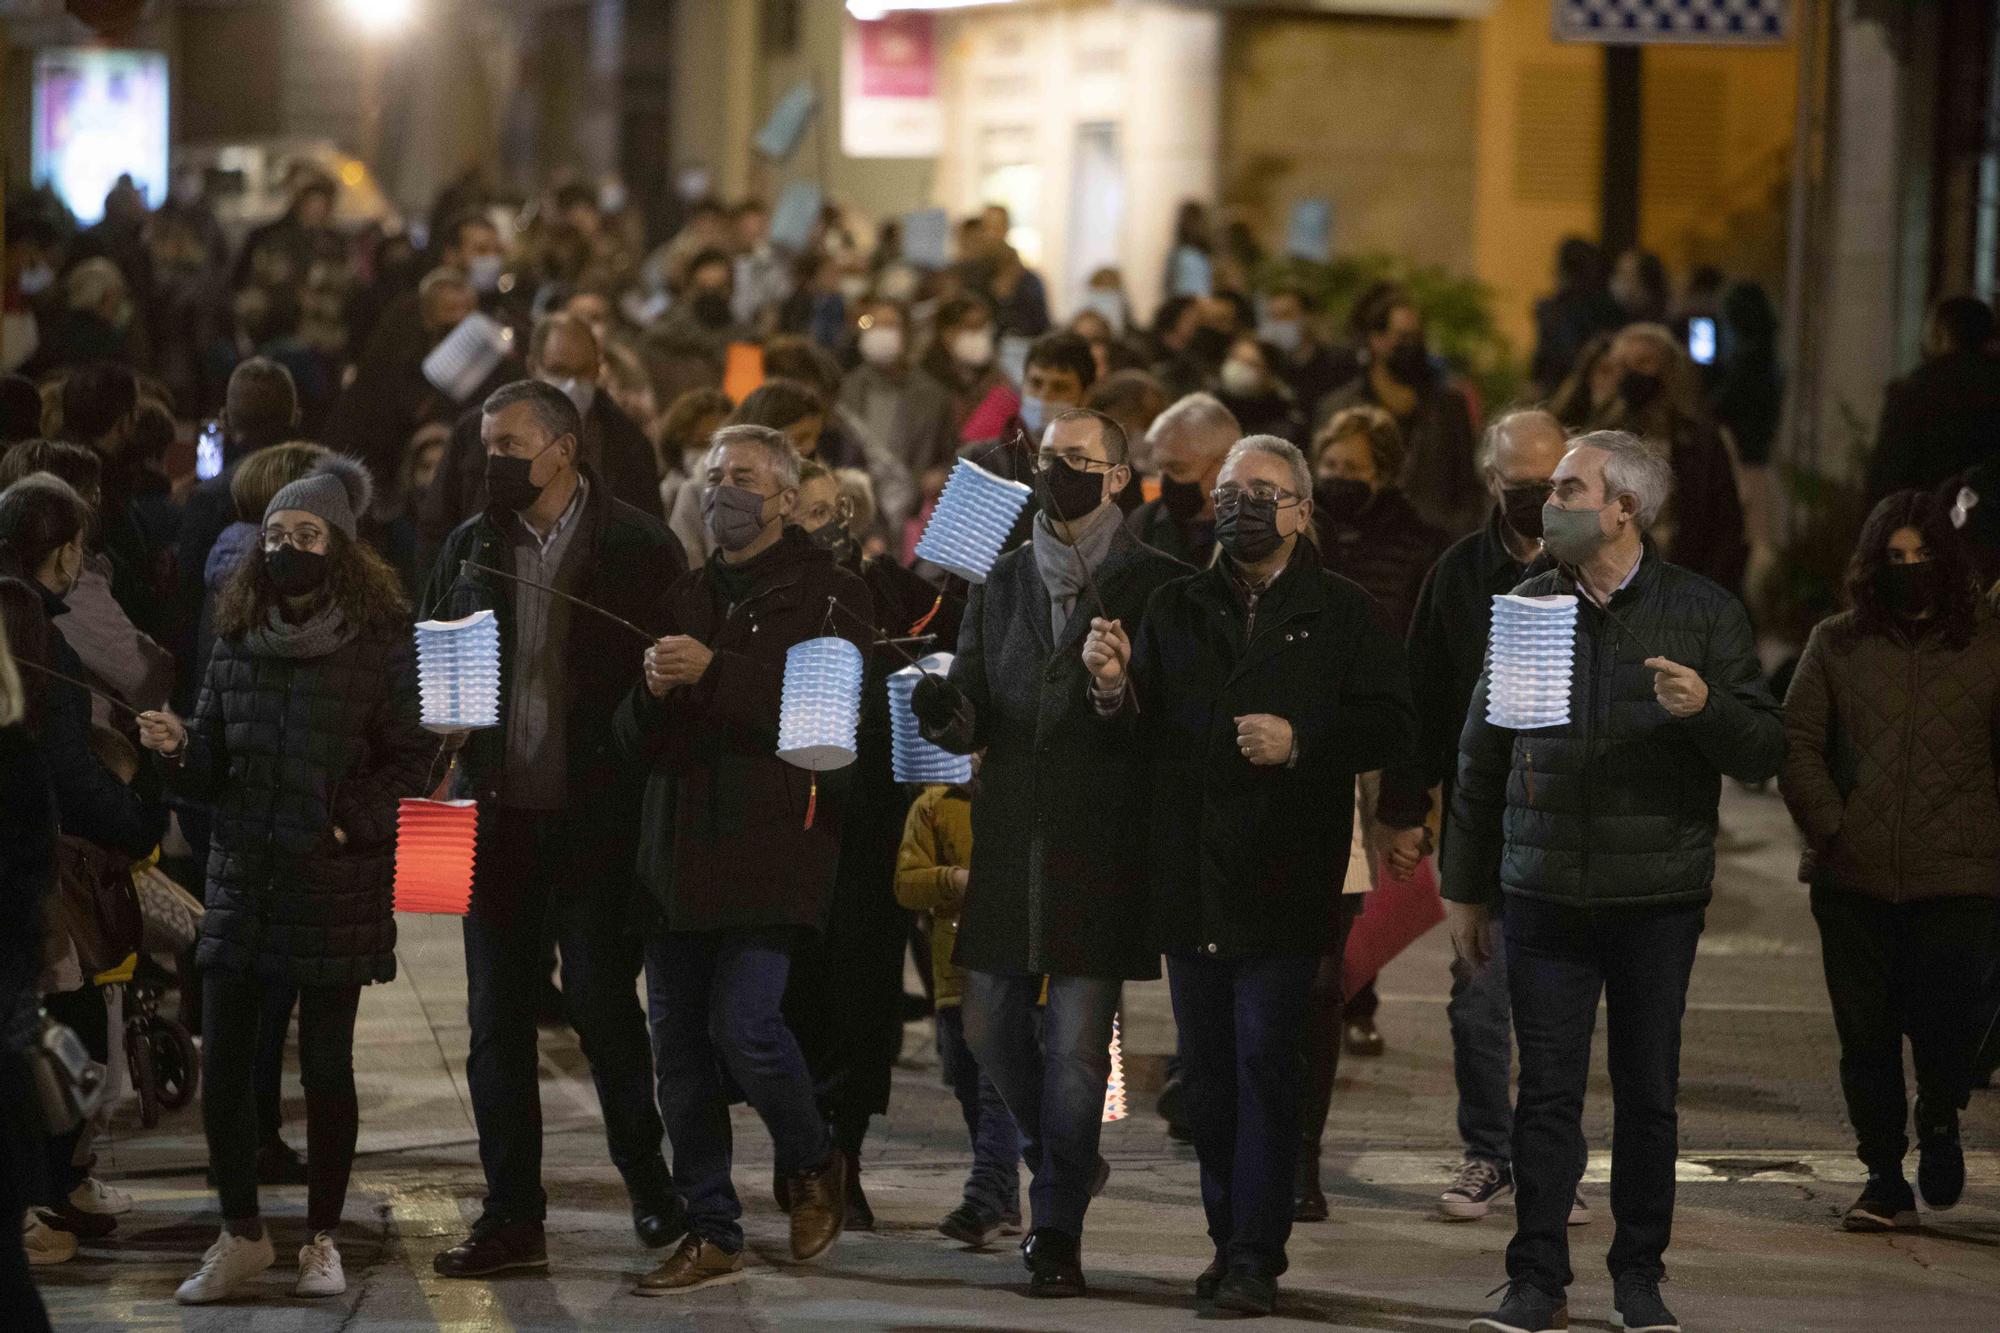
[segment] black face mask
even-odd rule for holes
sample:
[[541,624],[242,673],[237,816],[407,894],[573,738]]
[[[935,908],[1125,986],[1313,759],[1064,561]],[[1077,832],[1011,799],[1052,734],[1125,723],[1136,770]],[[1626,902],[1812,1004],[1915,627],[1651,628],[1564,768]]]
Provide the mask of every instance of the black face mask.
[[1226,331],[1210,326],[1204,325],[1197,328],[1190,339],[1189,350],[1196,359],[1208,365],[1219,365],[1228,352],[1231,339]]
[[488,455],[485,477],[490,506],[502,511],[518,513],[533,505],[545,488],[545,484],[536,484],[531,475],[535,459],[503,455]]
[[1037,474],[1036,491],[1042,507],[1051,517],[1071,521],[1080,520],[1095,510],[1104,497],[1101,475],[1082,470],[1066,462],[1058,461]]
[[1420,339],[1406,340],[1397,342],[1385,359],[1384,366],[1391,376],[1406,386],[1416,387],[1428,384],[1432,376],[1432,368],[1425,345]]
[[1247,497],[1226,506],[1217,506],[1216,541],[1226,554],[1240,563],[1259,563],[1278,551],[1284,540],[1276,528],[1276,500],[1259,500],[1252,496]]
[[1518,535],[1529,540],[1540,540],[1543,533],[1543,506],[1553,490],[1546,482],[1503,488],[1501,500],[1503,520]]
[[264,553],[264,571],[271,584],[282,596],[295,597],[315,591],[325,583],[328,573],[328,556],[323,553],[303,551],[289,544],[285,544]]
[[1887,564],[1877,570],[1874,577],[1875,592],[1885,609],[1900,619],[1916,620],[1935,614],[1942,605],[1945,589],[1942,566],[1935,560],[1909,564]]
[[1314,499],[1320,513],[1332,520],[1349,520],[1359,515],[1373,497],[1373,492],[1366,482],[1351,479],[1329,478],[1315,483]]
[[724,328],[732,322],[731,302],[727,294],[711,291],[703,291],[695,297],[692,307],[695,318],[703,326],[710,329]]
[[1618,386],[1618,394],[1630,411],[1643,411],[1659,398],[1664,388],[1664,384],[1660,377],[1637,371],[1628,371],[1621,375]]
[[806,533],[808,540],[815,546],[832,554],[836,563],[845,566],[854,566],[860,564],[860,551],[858,545],[842,524],[836,521],[829,521],[820,527]]
[[1185,523],[1195,518],[1202,509],[1205,498],[1203,489],[1198,482],[1184,482],[1162,475],[1160,479],[1160,497],[1162,506],[1173,519]]

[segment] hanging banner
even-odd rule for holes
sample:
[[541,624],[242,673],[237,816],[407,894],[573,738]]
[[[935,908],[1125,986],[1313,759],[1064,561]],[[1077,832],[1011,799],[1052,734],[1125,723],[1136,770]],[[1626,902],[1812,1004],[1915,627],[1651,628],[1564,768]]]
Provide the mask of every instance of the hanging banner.
[[845,19],[841,91],[841,136],[843,153],[850,157],[903,158],[937,156],[943,148],[943,113],[939,97],[933,15],[920,11],[896,11],[876,20]]
[[1613,45],[1682,44],[1766,45],[1787,41],[1789,0],[1553,0],[1553,36],[1559,41]]

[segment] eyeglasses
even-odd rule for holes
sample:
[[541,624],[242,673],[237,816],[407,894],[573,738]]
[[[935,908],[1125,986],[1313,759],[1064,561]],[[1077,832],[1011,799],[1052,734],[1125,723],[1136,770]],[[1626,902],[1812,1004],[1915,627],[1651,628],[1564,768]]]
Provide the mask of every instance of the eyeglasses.
[[1052,450],[1044,449],[1036,453],[1034,460],[1035,471],[1046,472],[1059,462],[1086,472],[1108,472],[1118,464],[1091,457],[1080,450],[1072,448],[1064,450]]
[[303,525],[292,529],[273,527],[264,529],[262,533],[263,550],[273,552],[283,545],[290,544],[296,549],[308,552],[323,551],[327,533],[313,525]]
[[1295,493],[1268,482],[1257,482],[1246,488],[1232,483],[1216,487],[1211,493],[1211,498],[1218,507],[1239,505],[1247,497],[1261,503],[1272,503],[1284,508],[1299,503],[1302,497]]

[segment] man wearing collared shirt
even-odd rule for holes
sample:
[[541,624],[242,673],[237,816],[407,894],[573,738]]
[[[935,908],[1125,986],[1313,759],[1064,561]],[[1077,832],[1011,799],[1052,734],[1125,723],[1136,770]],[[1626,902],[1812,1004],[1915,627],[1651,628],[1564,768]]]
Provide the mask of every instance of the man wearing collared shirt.
[[1674,476],[1665,461],[1631,433],[1603,430],[1574,439],[1552,476],[1554,491],[1543,508],[1543,541],[1554,566],[1515,589],[1523,597],[1575,596],[1577,611],[1566,722],[1532,729],[1509,728],[1488,718],[1489,675],[1479,677],[1463,730],[1441,883],[1455,953],[1471,968],[1486,963],[1492,916],[1499,908],[1521,1067],[1512,1141],[1517,1226],[1507,1253],[1508,1291],[1499,1308],[1471,1326],[1494,1333],[1566,1328],[1570,1272],[1566,1225],[1584,1156],[1581,1120],[1598,999],[1607,1006],[1607,1059],[1615,1098],[1610,1195],[1616,1229],[1607,1258],[1618,1326],[1639,1333],[1678,1333],[1659,1291],[1674,1213],[1680,1023],[1715,869],[1716,815],[1722,777],[1757,783],[1775,776],[1786,746],[1780,713],[1763,682],[1747,615],[1732,593],[1661,558],[1643,535],[1668,499]]
[[488,1190],[484,1210],[468,1239],[436,1256],[435,1267],[446,1278],[546,1267],[535,1019],[549,939],[560,947],[565,1008],[593,1070],[612,1157],[632,1199],[635,1230],[647,1246],[665,1246],[684,1230],[663,1155],[647,1029],[634,991],[644,944],[633,884],[643,783],[616,755],[611,723],[617,701],[636,682],[630,629],[573,605],[548,588],[589,601],[636,625],[657,625],[664,591],[686,567],[679,545],[658,519],[617,500],[599,473],[578,459],[582,424],[572,399],[550,384],[523,380],[498,389],[483,405],[480,421],[491,505],[448,537],[419,604],[424,615],[451,619],[490,609],[499,620],[502,649],[500,726],[470,732],[459,757],[451,794],[479,801],[479,831],[472,906],[464,925],[471,1044],[467,1072]]

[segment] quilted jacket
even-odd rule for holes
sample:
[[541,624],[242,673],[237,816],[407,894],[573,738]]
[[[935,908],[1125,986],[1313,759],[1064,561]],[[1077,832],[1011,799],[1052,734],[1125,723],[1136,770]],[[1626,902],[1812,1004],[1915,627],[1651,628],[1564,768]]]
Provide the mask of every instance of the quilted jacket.
[[[188,755],[175,783],[184,796],[212,801],[214,816],[203,923],[197,951],[198,964],[308,986],[346,986],[393,979],[395,931],[391,900],[398,798],[419,795],[439,744],[420,727],[414,648],[407,629],[369,631],[322,658],[287,658],[255,654],[237,637],[216,640],[189,730]],[[344,847],[335,841],[336,825],[347,835]]]
[[[1482,671],[1461,737],[1459,771],[1444,848],[1443,897],[1460,902],[1493,902],[1500,892],[1575,906],[1647,906],[1705,902],[1710,897],[1721,777],[1756,783],[1777,776],[1786,740],[1780,711],[1764,685],[1746,612],[1734,596],[1708,579],[1661,559],[1651,540],[1630,583],[1611,597],[1612,617],[1588,601],[1581,602],[1573,659],[1569,721],[1561,726],[1515,732],[1487,721],[1488,675]],[[1654,697],[1654,672],[1643,663],[1657,654],[1698,670],[1710,690],[1704,710],[1685,719],[1670,716]],[[1554,570],[1528,578],[1516,591],[1522,595],[1573,594],[1576,586]]]
[[1828,619],[1812,633],[1784,705],[1790,748],[1779,785],[1806,842],[1799,878],[1895,902],[1958,896],[2000,896],[2000,791],[1996,791],[1995,748],[2000,742],[2000,621],[1983,609],[1969,645],[1955,649],[1934,633],[1915,639],[1860,631],[1851,612]]

